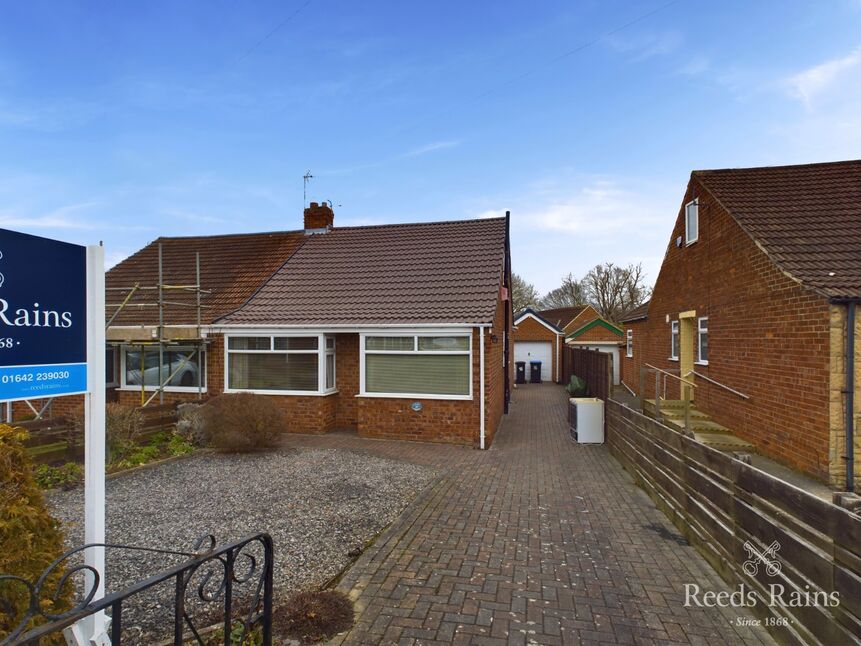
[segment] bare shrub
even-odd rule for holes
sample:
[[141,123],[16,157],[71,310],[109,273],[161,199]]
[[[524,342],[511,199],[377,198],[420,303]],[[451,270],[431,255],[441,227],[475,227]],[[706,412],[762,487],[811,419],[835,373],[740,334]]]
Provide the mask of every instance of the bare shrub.
[[313,592],[300,592],[289,598],[273,615],[274,633],[298,640],[304,644],[318,642],[350,629],[354,620],[354,613],[352,603],[344,594],[333,590],[325,590]]
[[126,406],[118,403],[112,402],[106,405],[105,416],[106,437],[108,448],[108,456],[110,463],[119,460],[139,443],[143,428],[143,417],[140,408]]
[[249,393],[222,394],[206,403],[202,409],[204,433],[210,446],[222,450],[232,452],[246,452],[275,447],[285,427],[286,418],[281,408],[270,398]]

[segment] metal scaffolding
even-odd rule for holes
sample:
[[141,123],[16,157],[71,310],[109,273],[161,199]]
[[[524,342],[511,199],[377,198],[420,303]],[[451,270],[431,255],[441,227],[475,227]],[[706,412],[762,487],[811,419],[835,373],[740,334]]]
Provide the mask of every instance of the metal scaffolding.
[[[158,243],[158,283],[154,285],[141,285],[140,281],[130,286],[106,288],[107,293],[118,295],[118,302],[106,304],[106,309],[116,308],[106,323],[108,334],[108,345],[120,348],[138,348],[140,360],[141,407],[145,407],[158,397],[160,403],[164,403],[164,390],[178,374],[197,357],[197,395],[200,400],[203,395],[203,378],[206,373],[204,353],[209,342],[202,330],[202,310],[208,306],[202,304],[202,296],[212,292],[202,288],[200,274],[200,252],[195,252],[195,284],[174,284],[164,282],[163,245]],[[111,326],[121,313],[128,308],[158,308],[158,325],[142,325],[138,328],[117,328],[112,331]],[[194,308],[196,316],[196,324],[189,334],[188,325],[165,325],[165,307],[178,308]],[[146,349],[158,348],[158,380],[153,393],[147,397],[148,388],[153,388],[147,384],[145,362]],[[165,350],[182,345],[194,348],[189,354],[184,355],[176,367],[164,365]],[[155,292],[156,300],[135,301],[136,296],[146,296]],[[181,297],[186,294],[192,295],[191,302],[183,302]],[[173,297],[164,298],[170,294],[178,295]]]

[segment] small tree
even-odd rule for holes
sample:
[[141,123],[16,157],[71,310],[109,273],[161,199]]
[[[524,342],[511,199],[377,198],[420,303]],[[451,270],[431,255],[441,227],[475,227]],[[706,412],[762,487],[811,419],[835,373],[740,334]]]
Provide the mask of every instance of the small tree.
[[582,282],[574,278],[573,274],[569,273],[566,277],[563,278],[562,283],[559,287],[547,293],[543,298],[540,305],[542,309],[549,309],[567,307],[581,305],[587,303],[587,298],[586,291]]
[[[26,431],[0,424],[0,547],[0,573],[18,576],[34,583],[49,565],[64,552],[63,538],[58,522],[50,515],[43,494],[35,482],[32,463],[23,445],[27,435]],[[3,580],[0,584],[0,640],[9,635],[26,614],[30,600],[29,591],[23,583]],[[46,581],[39,602],[43,611],[57,614],[68,608],[75,583],[71,580],[58,590],[64,571],[63,567],[56,567]],[[63,644],[62,636],[56,635],[42,640],[47,644]],[[33,620],[27,629],[34,627],[38,620]]]
[[617,321],[624,313],[646,301],[651,293],[651,289],[645,285],[645,276],[641,264],[631,264],[625,267],[616,266],[612,261],[602,265],[598,265],[588,272],[582,281],[589,300],[602,317],[610,321]]
[[534,285],[528,282],[520,276],[516,274],[512,274],[511,296],[512,306],[516,313],[528,307],[537,307],[541,299]]

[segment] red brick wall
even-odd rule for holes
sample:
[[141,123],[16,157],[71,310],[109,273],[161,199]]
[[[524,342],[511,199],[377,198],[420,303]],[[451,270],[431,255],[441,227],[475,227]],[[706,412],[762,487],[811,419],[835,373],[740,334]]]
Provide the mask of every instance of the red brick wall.
[[[620,377],[622,382],[636,392],[639,392],[639,369],[643,362],[642,355],[642,346],[645,340],[644,334],[646,330],[645,321],[635,321],[621,324],[626,335],[629,329],[633,331],[633,338],[632,357],[627,357],[627,348],[623,347],[620,352]],[[625,335],[623,342],[627,340]]]
[[[652,298],[647,322],[624,325],[634,329],[635,360],[622,358],[624,381],[636,391],[639,383],[638,364],[647,362],[664,369],[679,368],[678,362],[669,361],[670,327],[664,317],[676,319],[681,311],[696,310],[696,316],[709,316],[709,366],[694,366],[699,372],[750,396],[748,402],[701,379],[696,380],[695,405],[739,436],[754,443],[760,452],[821,479],[828,479],[829,441],[828,383],[829,379],[829,313],[827,300],[802,287],[782,273],[696,181],[691,182],[683,203],[699,197],[699,241],[689,246],[675,247],[676,238],[684,235],[684,207],[680,210]],[[668,397],[680,397],[676,381],[671,379]],[[647,397],[654,397],[654,376],[647,380]]]
[[607,342],[618,343],[622,341],[623,337],[601,325],[597,325],[569,341],[579,344],[585,344],[599,342]]
[[[432,442],[444,442],[477,446],[480,420],[479,401],[480,386],[479,379],[479,342],[477,329],[473,329],[472,336],[473,355],[472,360],[472,388],[473,396],[471,400],[448,400],[366,397],[358,397],[358,434],[363,437],[418,440]],[[415,401],[422,402],[422,411],[413,411],[410,405]]]
[[[557,344],[558,334],[533,318],[527,317],[519,322],[516,329],[513,334],[514,342],[524,341],[549,342],[552,344],[552,354],[551,371],[552,379],[557,382],[557,365],[561,365],[560,361],[563,343],[562,338],[558,342],[558,349]],[[512,362],[513,360],[513,350],[512,352]]]
[[337,386],[339,394],[336,399],[336,411],[335,428],[356,430],[358,426],[358,400],[356,396],[359,392],[359,334],[337,334],[336,339],[336,374]]
[[[504,378],[505,374],[504,357],[504,324],[505,308],[510,306],[509,302],[499,301],[492,328],[485,334],[485,446],[489,447],[492,443],[504,412]],[[513,344],[510,349],[510,356],[513,361]]]

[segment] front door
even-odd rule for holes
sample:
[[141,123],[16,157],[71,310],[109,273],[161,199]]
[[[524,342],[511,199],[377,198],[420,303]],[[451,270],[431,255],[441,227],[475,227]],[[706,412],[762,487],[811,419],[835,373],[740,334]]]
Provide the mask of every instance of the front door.
[[[685,380],[690,381],[694,381],[694,376],[690,374],[694,369],[696,334],[696,312],[692,310],[679,314],[679,359],[680,377]],[[680,384],[680,398],[685,399],[685,383]],[[693,401],[693,388],[690,388],[690,400]]]

